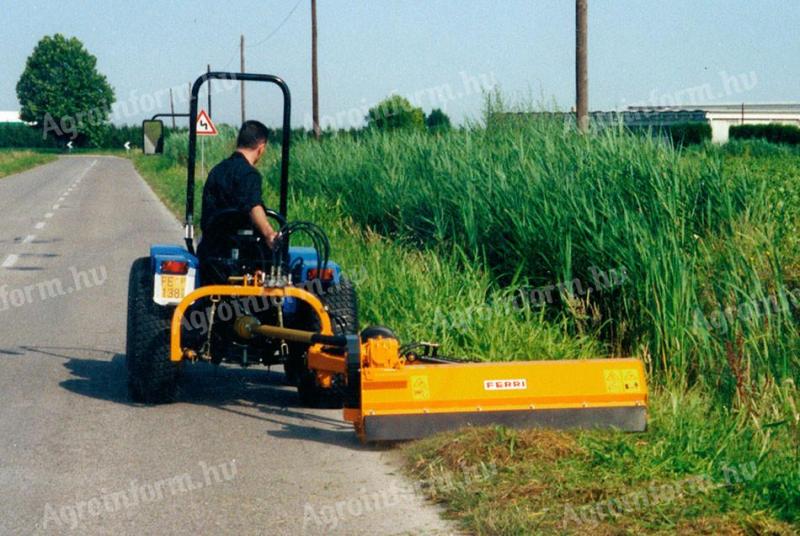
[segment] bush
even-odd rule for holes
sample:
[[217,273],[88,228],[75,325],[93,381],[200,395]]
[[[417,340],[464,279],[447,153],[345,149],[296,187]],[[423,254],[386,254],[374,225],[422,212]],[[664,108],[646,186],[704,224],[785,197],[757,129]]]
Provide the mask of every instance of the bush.
[[90,140],[89,145],[97,148],[108,149],[123,149],[126,142],[130,142],[131,148],[136,147],[141,148],[142,144],[142,129],[141,125],[128,126],[128,125],[119,126],[113,125],[104,125],[97,129],[96,133]]
[[749,124],[732,126],[729,133],[731,139],[762,139],[774,143],[781,143],[795,145],[800,144],[800,130],[797,126],[775,123],[767,124]]
[[711,139],[711,126],[707,123],[680,123],[672,125],[642,126],[637,126],[629,127],[630,131],[638,134],[647,133],[671,140],[674,146],[679,147],[701,144]]
[[418,130],[425,128],[425,121],[423,109],[414,106],[404,97],[397,95],[393,95],[369,110],[366,120],[370,128],[376,128],[380,130],[407,129]]
[[669,125],[662,127],[664,133],[670,137],[674,145],[679,146],[698,144],[711,140],[712,133],[710,124],[706,123],[680,123],[682,124]]
[[430,114],[425,117],[425,123],[428,129],[433,132],[448,130],[451,128],[451,121],[447,114],[440,109],[437,108],[432,110]]
[[56,141],[43,135],[41,128],[20,123],[0,123],[0,148],[53,148],[57,146]]

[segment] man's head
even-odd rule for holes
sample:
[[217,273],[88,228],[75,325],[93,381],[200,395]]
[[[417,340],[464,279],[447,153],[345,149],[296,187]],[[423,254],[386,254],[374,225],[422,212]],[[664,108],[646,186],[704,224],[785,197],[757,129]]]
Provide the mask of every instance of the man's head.
[[237,138],[237,150],[242,153],[247,157],[251,164],[255,165],[261,158],[265,150],[269,135],[269,130],[263,123],[253,120],[244,121]]

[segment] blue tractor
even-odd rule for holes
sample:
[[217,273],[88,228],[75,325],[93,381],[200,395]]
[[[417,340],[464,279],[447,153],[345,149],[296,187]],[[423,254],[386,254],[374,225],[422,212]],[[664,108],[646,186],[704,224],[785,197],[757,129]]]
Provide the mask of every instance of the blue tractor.
[[[288,85],[279,77],[261,74],[209,72],[196,79],[191,90],[184,245],[153,245],[148,256],[137,259],[131,268],[129,284],[126,353],[129,393],[133,400],[145,403],[162,403],[176,400],[181,369],[188,362],[234,363],[246,367],[252,365],[283,365],[288,382],[296,386],[303,403],[309,406],[341,407],[345,382],[344,375],[319,373],[307,366],[308,347],[320,341],[290,335],[293,331],[311,333],[325,332],[335,337],[357,334],[359,329],[356,292],[337,263],[329,259],[329,244],[325,233],[311,222],[287,222],[287,211],[291,100]],[[274,84],[282,91],[283,115],[280,176],[280,204],[278,210],[266,209],[268,216],[276,222],[280,232],[273,248],[268,247],[252,226],[247,215],[234,210],[220,215],[209,225],[215,236],[203,236],[218,245],[213,256],[199,256],[194,248],[194,217],[195,165],[197,139],[198,93],[203,84],[212,79],[223,79]],[[265,325],[285,330],[271,337],[251,335],[250,326]],[[292,239],[300,234],[313,246],[291,246]]]

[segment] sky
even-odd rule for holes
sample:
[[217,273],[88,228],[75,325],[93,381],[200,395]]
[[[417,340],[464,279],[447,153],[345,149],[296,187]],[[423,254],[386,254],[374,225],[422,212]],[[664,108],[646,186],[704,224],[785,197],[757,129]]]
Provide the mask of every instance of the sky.
[[[457,122],[480,118],[486,92],[500,90],[506,102],[569,109],[574,103],[575,5],[571,0],[404,0],[360,1],[318,0],[320,109],[322,125],[344,128],[359,126],[368,108],[392,93],[402,94],[424,109],[441,108]],[[112,0],[75,2],[2,0],[0,110],[19,110],[15,86],[36,43],[42,36],[58,33],[79,38],[98,61],[98,69],[107,76],[118,102],[113,121],[132,124],[169,108],[168,89],[175,89],[176,111],[187,112],[186,87],[211,64],[212,70],[239,70],[239,35],[245,34],[247,71],[280,75],[289,83],[293,98],[292,126],[311,126],[311,61],[310,0],[193,1],[127,2]],[[589,97],[591,110],[621,109],[629,105],[790,102],[800,102],[800,1],[684,0],[589,0]],[[246,90],[246,116],[277,126],[281,114],[278,90],[248,83]],[[212,116],[215,122],[237,123],[240,118],[238,85],[212,87]]]

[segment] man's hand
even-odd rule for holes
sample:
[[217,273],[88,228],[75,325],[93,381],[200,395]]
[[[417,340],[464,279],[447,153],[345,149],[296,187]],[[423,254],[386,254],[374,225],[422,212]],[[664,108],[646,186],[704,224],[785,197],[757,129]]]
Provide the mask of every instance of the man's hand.
[[269,237],[265,238],[266,242],[270,249],[274,249],[275,245],[275,241],[278,235],[278,233],[277,232],[273,232],[273,234]]
[[251,221],[256,229],[262,236],[270,248],[273,248],[275,239],[278,233],[274,230],[269,221],[263,206],[257,205],[251,209],[249,214]]

